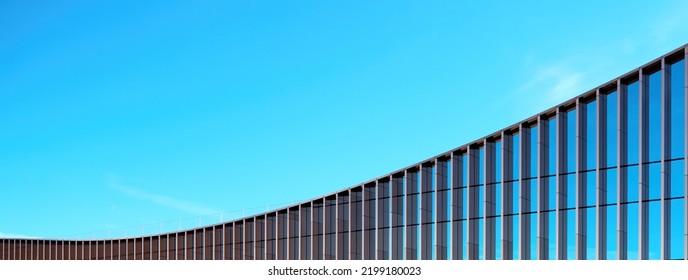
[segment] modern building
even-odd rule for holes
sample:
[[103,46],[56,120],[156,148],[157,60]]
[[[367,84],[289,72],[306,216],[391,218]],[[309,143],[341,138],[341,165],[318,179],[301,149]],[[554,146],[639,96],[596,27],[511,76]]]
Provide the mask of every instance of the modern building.
[[688,166],[685,161],[688,136],[687,64],[688,44],[568,101],[487,136],[442,154],[349,188],[285,208],[216,225],[150,236],[108,240],[62,240],[0,239],[1,259],[274,259],[644,259],[688,259]]

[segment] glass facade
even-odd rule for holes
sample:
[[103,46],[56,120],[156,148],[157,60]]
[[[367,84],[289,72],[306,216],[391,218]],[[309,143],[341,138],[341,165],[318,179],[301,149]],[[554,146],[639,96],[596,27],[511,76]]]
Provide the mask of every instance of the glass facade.
[[165,234],[110,240],[62,240],[0,239],[0,259],[306,259],[344,259],[363,260],[386,259],[424,259],[686,259],[688,255],[688,209],[686,201],[688,168],[685,162],[687,113],[686,108],[687,75],[685,59],[688,49],[683,47],[606,84],[515,125],[438,156],[356,186],[299,204],[230,222]]

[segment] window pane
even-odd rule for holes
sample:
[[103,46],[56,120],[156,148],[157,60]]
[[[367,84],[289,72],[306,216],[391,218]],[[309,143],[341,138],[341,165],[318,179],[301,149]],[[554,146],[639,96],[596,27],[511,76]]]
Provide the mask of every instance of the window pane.
[[638,183],[639,185],[638,176],[638,166],[628,166],[630,167],[626,167],[627,173],[627,201],[630,202],[637,202],[638,200]]
[[500,182],[502,178],[502,152],[501,154],[502,148],[502,142],[500,141],[496,141],[494,147],[494,161],[495,167],[494,182]]
[[577,111],[574,109],[567,112],[567,118],[566,131],[567,129],[566,138],[566,172],[574,172],[576,169],[576,133],[576,121]]
[[607,199],[607,203],[610,204],[616,203],[618,200],[617,195],[618,189],[617,180],[618,182],[617,175],[617,168],[612,168],[602,172],[606,172],[606,177]]
[[617,209],[617,205],[614,205],[606,207],[607,213],[606,236],[607,234],[607,259],[614,260],[612,259],[617,259]]
[[684,160],[683,159],[670,162],[670,197],[679,197],[684,196]]
[[586,200],[584,204],[586,206],[595,206],[596,204],[596,189],[597,191],[596,182],[596,172],[594,171],[589,171],[585,173],[586,186],[585,184],[586,190]]
[[660,201],[650,201],[649,204],[649,211],[648,215],[649,219],[649,224],[648,232],[649,234],[648,239],[649,255],[648,253],[649,259],[660,259],[660,246],[661,236],[660,231],[661,227],[660,218]]
[[615,91],[607,95],[606,104],[607,108],[606,109],[606,157],[607,167],[613,166],[617,166],[617,125],[618,99],[617,92]]
[[556,174],[556,150],[557,146],[556,144],[557,138],[556,134],[557,128],[556,118],[551,118],[553,119],[548,120],[548,133],[547,146],[546,146],[548,154],[547,155],[547,168],[546,175],[552,175]]
[[596,160],[597,148],[596,142],[597,128],[596,124],[597,108],[597,101],[592,101],[586,105],[586,132],[585,138],[586,160],[585,169],[590,170],[595,169],[596,165]]
[[586,221],[587,219],[586,228],[586,259],[591,260],[597,259],[596,258],[596,209],[595,207],[585,209],[586,213]]
[[670,220],[670,259],[684,259],[684,225],[685,220],[684,207],[684,198],[679,199],[671,200],[670,211],[671,211]]
[[628,250],[627,255],[629,260],[637,260],[639,255],[638,246],[639,239],[638,234],[638,203],[636,202],[627,205],[627,227],[627,246]]
[[538,130],[539,132],[537,125],[530,128],[529,150],[530,149],[528,158],[529,162],[529,170],[528,177],[533,178],[537,177],[538,167]]
[[638,82],[634,82],[627,86],[627,94],[626,98],[627,106],[626,122],[627,136],[627,150],[626,148],[627,156],[627,164],[634,164],[638,163],[638,157],[639,125],[639,118],[640,114],[639,109],[639,91]]
[[512,162],[513,172],[512,174],[513,178],[511,179],[519,179],[520,177],[520,144],[520,138],[519,134],[514,134],[512,137]]
[[661,142],[661,88],[661,72],[658,71],[648,76],[649,83],[648,86],[648,120],[649,160],[650,161],[656,161],[660,160]]
[[670,69],[671,73],[670,80],[670,109],[671,119],[670,123],[671,143],[671,158],[680,158],[684,157],[685,150],[684,139],[684,126],[685,122],[684,118],[685,110],[685,70],[684,66],[685,60],[678,61],[680,62],[672,64]]
[[649,178],[648,186],[649,188],[649,199],[659,199],[661,194],[661,186],[660,175],[661,177],[660,163],[653,163],[648,166]]

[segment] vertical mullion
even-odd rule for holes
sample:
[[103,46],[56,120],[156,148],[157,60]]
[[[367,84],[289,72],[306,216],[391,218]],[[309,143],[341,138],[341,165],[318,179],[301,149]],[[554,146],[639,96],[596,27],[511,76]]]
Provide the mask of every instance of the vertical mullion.
[[464,221],[461,221],[463,213],[463,194],[461,189],[462,183],[463,185],[461,171],[463,167],[462,166],[461,155],[457,153],[452,153],[451,158],[451,186],[449,186],[451,195],[451,216],[450,220],[451,224],[451,259],[455,260],[459,260],[463,259],[463,251],[464,249],[462,225]]

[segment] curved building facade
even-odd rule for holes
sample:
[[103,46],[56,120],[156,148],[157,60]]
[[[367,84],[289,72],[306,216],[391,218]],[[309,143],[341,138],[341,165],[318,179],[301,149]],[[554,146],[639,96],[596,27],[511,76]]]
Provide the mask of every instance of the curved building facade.
[[688,206],[686,202],[688,170],[685,160],[688,132],[687,66],[685,61],[688,51],[688,44],[575,98],[487,136],[439,155],[344,190],[281,209],[220,224],[158,235],[109,240],[62,240],[0,239],[0,258],[6,260],[29,259],[70,260],[93,259],[164,259],[276,259],[280,260],[357,259],[636,259],[686,259],[688,255]]

